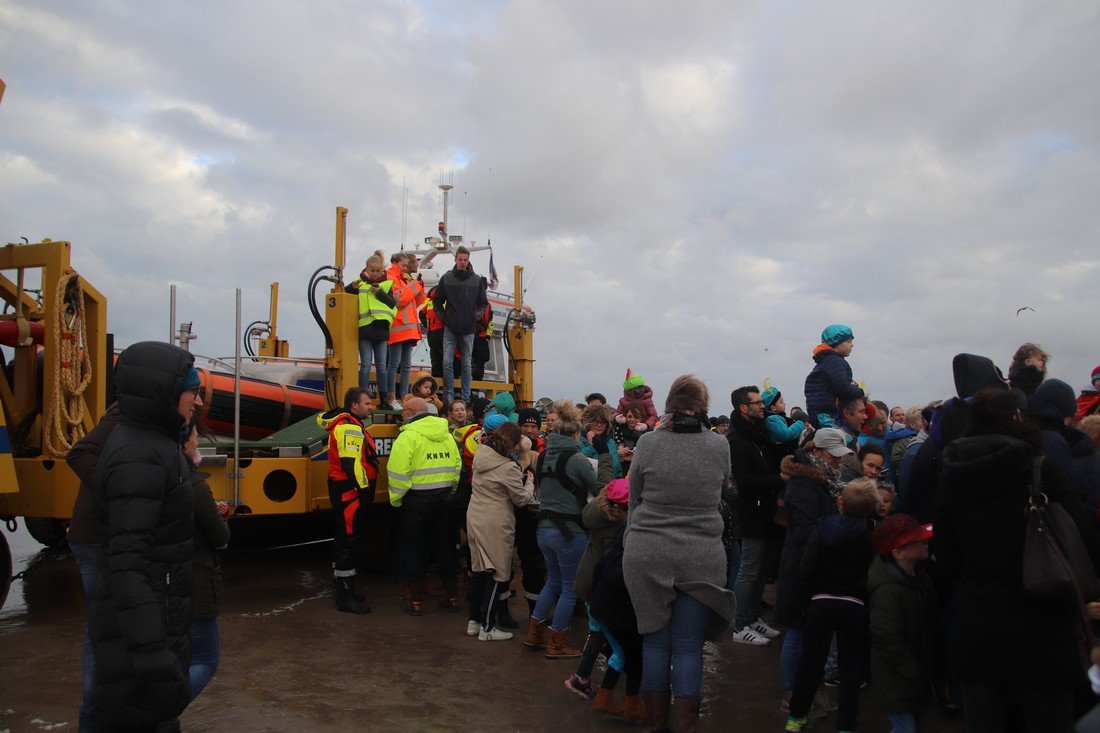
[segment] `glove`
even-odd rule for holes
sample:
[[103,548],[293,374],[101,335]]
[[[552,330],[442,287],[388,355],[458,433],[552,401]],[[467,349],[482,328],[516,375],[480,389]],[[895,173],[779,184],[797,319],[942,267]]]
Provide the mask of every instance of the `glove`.
[[626,421],[626,417],[621,414],[617,414],[619,415],[615,415],[615,421],[620,424],[624,424]]
[[640,432],[644,432],[648,430],[648,425],[643,422],[639,422],[641,423],[636,423],[633,427],[635,431]]
[[595,435],[590,438],[591,442],[597,453],[597,454],[602,455],[609,453],[609,438],[605,435]]

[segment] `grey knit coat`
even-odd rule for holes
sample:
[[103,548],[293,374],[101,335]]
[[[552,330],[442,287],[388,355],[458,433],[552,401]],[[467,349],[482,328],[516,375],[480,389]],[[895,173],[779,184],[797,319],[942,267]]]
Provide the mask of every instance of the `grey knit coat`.
[[678,433],[663,427],[639,438],[629,476],[630,488],[628,523],[624,545],[623,569],[627,587],[637,615],[639,634],[658,632],[670,622],[672,606],[678,592],[686,593],[713,611],[707,635],[712,638],[728,628],[734,616],[734,595],[725,589],[727,562],[722,540],[723,523],[719,510],[721,489],[731,470],[728,442],[714,432]]

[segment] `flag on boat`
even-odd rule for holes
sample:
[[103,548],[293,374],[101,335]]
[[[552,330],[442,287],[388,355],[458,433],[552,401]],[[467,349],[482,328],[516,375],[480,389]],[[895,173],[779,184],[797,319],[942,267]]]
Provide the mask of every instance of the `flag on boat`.
[[493,258],[493,253],[490,245],[489,279],[489,287],[491,290],[495,290],[499,284],[499,280]]

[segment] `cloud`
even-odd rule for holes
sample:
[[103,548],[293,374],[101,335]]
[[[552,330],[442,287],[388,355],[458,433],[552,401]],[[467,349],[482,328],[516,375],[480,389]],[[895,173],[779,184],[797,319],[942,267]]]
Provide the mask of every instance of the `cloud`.
[[441,212],[436,183],[454,180],[450,229],[480,243],[491,237],[505,287],[514,263],[525,264],[531,302],[538,312],[536,390],[539,395],[615,394],[627,366],[649,378],[659,403],[675,375],[691,370],[708,380],[720,411],[731,388],[771,377],[797,405],[817,335],[828,322],[848,322],[857,332],[852,367],[874,393],[892,403],[919,403],[951,393],[950,356],[964,350],[987,354],[1003,365],[1022,341],[1037,341],[1054,354],[1052,374],[1080,385],[1100,356],[1082,328],[1096,309],[1098,215],[1092,199],[1100,178],[1100,91],[1091,79],[1100,46],[1100,8],[1086,1],[1052,5],[824,3],[789,5],[709,2],[678,6],[514,0],[491,3],[283,3],[277,11],[246,1],[182,6],[111,2],[41,4],[0,0],[0,39],[8,88],[0,113],[0,216],[7,240],[48,236],[73,240],[75,265],[111,299],[111,327],[121,343],[164,336],[168,282],[180,283],[180,316],[195,321],[196,350],[231,354],[233,289],[243,288],[246,320],[266,316],[268,283],[281,282],[280,333],[298,354],[319,354],[321,339],[304,303],[307,276],[332,258],[335,206],[348,205],[348,260],[433,235]]

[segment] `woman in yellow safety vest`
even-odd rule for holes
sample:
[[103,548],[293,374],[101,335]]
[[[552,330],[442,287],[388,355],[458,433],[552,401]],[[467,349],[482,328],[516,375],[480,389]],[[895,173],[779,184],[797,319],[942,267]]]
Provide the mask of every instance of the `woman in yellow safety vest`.
[[359,279],[347,286],[344,291],[358,295],[358,329],[360,364],[359,388],[369,389],[372,354],[377,375],[377,392],[380,399],[392,400],[393,384],[388,381],[388,341],[396,310],[396,301],[393,295],[394,282],[386,277],[382,250],[377,250],[367,261]]

